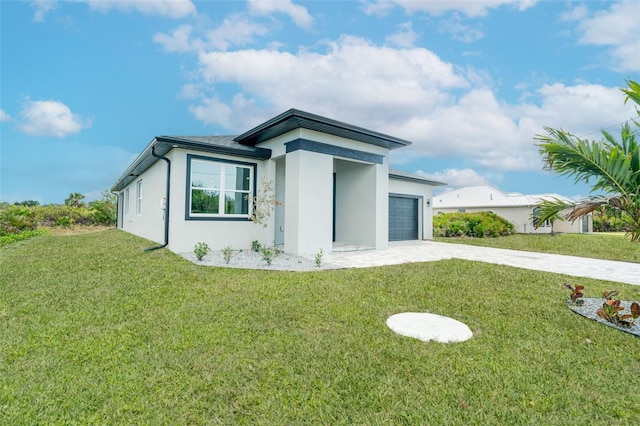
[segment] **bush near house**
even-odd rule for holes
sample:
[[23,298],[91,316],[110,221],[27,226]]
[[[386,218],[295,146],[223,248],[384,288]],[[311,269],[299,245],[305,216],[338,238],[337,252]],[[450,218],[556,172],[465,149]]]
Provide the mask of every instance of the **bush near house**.
[[505,236],[514,234],[515,232],[513,225],[505,219],[491,212],[478,212],[474,213],[441,213],[435,216],[433,220],[433,233],[435,237],[475,237],[479,238]]
[[627,215],[618,210],[605,207],[605,208],[593,212],[593,228],[594,232],[631,232],[633,228],[633,220]]

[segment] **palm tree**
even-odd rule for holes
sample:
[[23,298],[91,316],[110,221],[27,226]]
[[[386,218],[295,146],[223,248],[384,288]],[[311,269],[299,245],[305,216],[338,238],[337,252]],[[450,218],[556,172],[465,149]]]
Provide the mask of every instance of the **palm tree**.
[[[564,217],[572,221],[601,207],[607,205],[622,212],[630,217],[633,224],[630,234],[632,242],[640,242],[640,147],[636,138],[636,132],[632,131],[631,126],[628,122],[622,126],[620,140],[605,130],[600,130],[604,138],[600,141],[591,141],[580,138],[566,131],[545,127],[546,135],[536,135],[537,145],[545,163],[545,169],[562,175],[574,177],[576,183],[582,181],[588,183],[592,178],[596,181],[592,188],[592,192],[600,191],[606,194],[589,198],[575,204],[571,204],[555,200],[542,203],[538,223],[542,223],[568,208],[572,210]],[[625,102],[631,100],[640,106],[640,84],[634,81],[627,80],[628,88],[620,90],[626,95]],[[640,122],[633,121],[635,127],[640,128]],[[640,111],[636,105],[636,110],[640,116]]]

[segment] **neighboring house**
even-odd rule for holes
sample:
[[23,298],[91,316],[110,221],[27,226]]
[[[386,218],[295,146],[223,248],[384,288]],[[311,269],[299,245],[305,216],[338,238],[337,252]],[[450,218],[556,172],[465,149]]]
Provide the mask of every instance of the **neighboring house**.
[[[408,141],[301,111],[292,109],[238,136],[156,136],[111,188],[118,196],[118,228],[151,240],[178,253],[192,251],[196,242],[205,242],[214,250],[230,246],[234,249],[248,249],[254,240],[267,245],[280,244],[287,253],[306,256],[334,251],[334,244],[382,249],[387,249],[389,241],[432,239],[432,187],[443,184],[415,175],[389,169],[389,150],[411,145]],[[274,210],[263,226],[250,220],[255,199],[275,204]],[[272,185],[274,191],[264,191],[265,185]]]
[[[572,223],[564,220],[556,220],[552,225],[548,220],[536,229],[533,225],[532,218],[541,202],[545,200],[552,200],[556,199],[571,203],[575,201],[556,194],[525,195],[518,193],[506,193],[488,185],[480,186],[466,187],[439,195],[434,196],[433,205],[434,214],[457,212],[473,212],[490,211],[510,221],[518,233],[549,233],[553,232],[566,233],[592,233],[592,218],[591,214],[584,216]],[[560,213],[563,217],[569,210]]]

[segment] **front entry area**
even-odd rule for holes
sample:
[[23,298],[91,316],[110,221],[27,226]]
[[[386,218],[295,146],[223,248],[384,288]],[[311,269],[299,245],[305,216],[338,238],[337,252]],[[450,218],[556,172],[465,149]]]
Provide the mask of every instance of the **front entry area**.
[[419,240],[419,199],[415,198],[399,196],[389,196],[389,241]]

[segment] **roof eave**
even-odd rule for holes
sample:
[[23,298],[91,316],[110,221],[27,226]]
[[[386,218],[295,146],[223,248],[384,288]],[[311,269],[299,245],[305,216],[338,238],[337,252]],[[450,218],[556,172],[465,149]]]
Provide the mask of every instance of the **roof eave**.
[[234,140],[241,144],[253,146],[267,140],[299,128],[314,130],[383,147],[389,149],[393,149],[411,145],[411,142],[370,130],[306,112],[295,109],[291,109],[238,136]]
[[262,160],[271,158],[271,150],[263,148],[254,147],[246,149],[240,149],[192,141],[177,137],[159,136],[154,138],[124,172],[111,189],[112,193],[123,189],[153,165],[159,159],[152,155],[154,148],[157,155],[163,156],[173,149],[178,148],[221,154],[231,155],[241,157]]

